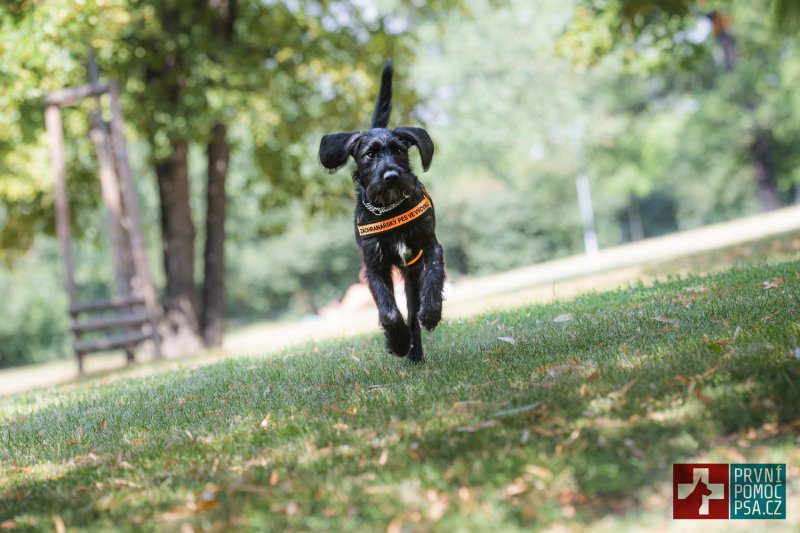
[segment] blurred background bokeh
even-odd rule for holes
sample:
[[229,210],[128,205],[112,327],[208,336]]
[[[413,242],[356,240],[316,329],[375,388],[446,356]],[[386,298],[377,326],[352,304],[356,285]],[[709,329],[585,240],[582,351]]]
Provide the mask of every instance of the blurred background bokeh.
[[[437,146],[431,170],[420,176],[436,201],[439,239],[445,247],[451,281],[488,274],[593,250],[585,225],[592,224],[599,249],[800,203],[800,59],[795,38],[799,11],[792,1],[612,0],[330,0],[9,0],[0,5],[0,280],[0,368],[70,356],[68,303],[55,234],[52,181],[41,97],[59,88],[87,84],[89,53],[94,49],[101,78],[120,80],[130,156],[140,199],[153,275],[174,331],[184,330],[211,346],[220,344],[219,331],[252,322],[312,316],[358,281],[359,259],[352,228],[353,187],[347,172],[329,175],[318,163],[316,150],[322,134],[367,128],[383,62],[392,57],[396,65],[393,124],[426,126]],[[114,277],[94,148],[88,137],[90,101],[64,110],[77,280],[83,300],[110,296]],[[227,205],[225,220],[206,220],[210,204]],[[207,273],[209,258],[224,256],[224,274]],[[208,287],[224,287],[223,300],[207,300]],[[591,198],[591,213],[581,209],[578,190]],[[206,238],[224,225],[224,243]]]

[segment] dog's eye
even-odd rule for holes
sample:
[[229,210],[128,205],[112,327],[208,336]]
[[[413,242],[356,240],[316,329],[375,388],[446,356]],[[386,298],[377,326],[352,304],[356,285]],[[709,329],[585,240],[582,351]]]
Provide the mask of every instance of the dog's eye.
[[372,160],[375,156],[375,152],[373,151],[369,151],[365,153],[365,157],[370,160]]
[[404,148],[400,146],[396,146],[392,151],[394,155],[399,155],[403,153],[404,152]]

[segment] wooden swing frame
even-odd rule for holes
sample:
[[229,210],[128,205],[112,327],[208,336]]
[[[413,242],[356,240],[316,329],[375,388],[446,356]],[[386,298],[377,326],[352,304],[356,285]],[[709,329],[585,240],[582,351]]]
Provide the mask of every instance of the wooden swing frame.
[[[56,225],[64,266],[66,288],[69,296],[71,321],[70,328],[75,337],[73,348],[77,356],[79,372],[84,373],[83,357],[88,353],[118,348],[124,349],[129,363],[134,361],[134,352],[137,345],[151,340],[156,360],[161,358],[161,341],[158,332],[161,315],[159,304],[148,269],[139,206],[133,177],[129,165],[124,130],[124,121],[119,101],[120,88],[117,82],[99,83],[93,71],[91,84],[67,88],[46,95],[43,99],[54,183]],[[75,279],[71,246],[71,229],[67,188],[67,170],[61,108],[77,103],[86,98],[96,98],[99,109],[91,115],[90,135],[96,149],[103,200],[107,210],[111,245],[114,262],[116,294],[108,300],[79,303]],[[102,116],[102,98],[108,94],[110,102],[110,123],[104,123]],[[101,337],[82,339],[83,335],[90,332],[113,331]],[[103,313],[98,318],[84,318],[95,313]]]

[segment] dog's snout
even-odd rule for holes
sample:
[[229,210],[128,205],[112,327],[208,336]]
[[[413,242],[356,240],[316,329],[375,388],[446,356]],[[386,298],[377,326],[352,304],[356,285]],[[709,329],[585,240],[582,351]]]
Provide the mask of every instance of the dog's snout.
[[383,180],[387,182],[391,182],[396,181],[399,179],[399,174],[397,171],[393,170],[389,170],[383,173]]

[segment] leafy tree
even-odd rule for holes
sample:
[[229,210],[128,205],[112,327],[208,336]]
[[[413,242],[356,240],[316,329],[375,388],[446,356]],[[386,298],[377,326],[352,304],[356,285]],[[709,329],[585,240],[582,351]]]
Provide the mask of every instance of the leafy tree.
[[[39,98],[45,93],[64,86],[84,83],[88,44],[97,49],[97,60],[103,75],[121,80],[124,88],[124,112],[133,131],[148,144],[150,164],[158,183],[165,280],[164,301],[171,330],[195,347],[201,331],[201,315],[207,343],[220,341],[223,293],[226,180],[232,150],[228,133],[232,124],[239,124],[253,132],[255,157],[261,171],[246,187],[267,180],[271,194],[261,198],[265,210],[303,195],[312,212],[334,208],[349,194],[349,187],[321,184],[318,170],[306,164],[321,129],[356,127],[363,125],[362,109],[368,109],[381,63],[389,56],[410,58],[412,52],[397,20],[414,16],[411,2],[388,14],[361,9],[349,2],[271,2],[236,0],[103,0],[39,2],[20,0],[0,6],[0,26],[6,39],[0,57],[0,77],[10,89],[0,97],[0,120],[6,128],[0,133],[2,218],[7,222],[0,233],[4,247],[25,248],[38,231],[52,229],[51,204]],[[199,313],[195,280],[195,224],[190,203],[190,152],[193,145],[207,146],[204,315]],[[75,199],[96,197],[90,146],[82,142],[71,145],[71,198],[79,217],[82,207]],[[70,138],[85,138],[86,127],[79,113],[70,113],[66,125]],[[419,8],[420,15],[429,15],[459,2],[441,0]]]
[[[778,29],[791,29],[800,17],[793,3],[775,0],[747,4],[723,2],[676,0],[665,2],[650,2],[639,0],[609,0],[601,2],[582,1],[570,28],[562,38],[561,49],[579,64],[604,67],[611,63],[620,63],[630,75],[622,81],[629,89],[620,88],[618,106],[634,121],[670,109],[685,116],[674,118],[684,126],[671,132],[678,140],[695,139],[703,132],[701,143],[704,153],[696,154],[697,144],[679,143],[677,150],[692,157],[676,159],[677,166],[685,168],[687,160],[695,164],[695,170],[715,171],[707,163],[714,160],[733,176],[743,163],[749,165],[752,185],[763,210],[773,209],[791,200],[793,187],[795,201],[800,201],[800,183],[794,170],[797,161],[791,148],[798,140],[798,114],[793,80],[798,64],[793,41]],[[720,154],[727,155],[727,161],[720,161]]]
[[578,170],[577,145],[582,127],[590,123],[592,110],[585,100],[582,75],[576,73],[570,63],[556,56],[553,43],[572,14],[572,3],[552,0],[497,2],[474,0],[467,3],[467,13],[451,15],[442,25],[424,24],[418,31],[427,51],[420,55],[413,78],[419,82],[422,99],[415,112],[426,122],[437,146],[436,160],[426,184],[444,215],[438,219],[451,273],[481,274],[500,271],[580,250],[581,228],[574,181]]

